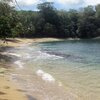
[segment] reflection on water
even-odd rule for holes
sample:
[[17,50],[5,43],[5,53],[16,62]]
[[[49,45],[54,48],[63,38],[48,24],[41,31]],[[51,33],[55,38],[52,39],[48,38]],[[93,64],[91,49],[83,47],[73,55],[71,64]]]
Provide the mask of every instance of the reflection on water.
[[[31,94],[30,99],[33,93],[33,97],[38,97],[35,99],[44,100],[93,100],[100,100],[100,51],[100,40],[79,40],[77,41],[69,41],[51,42],[36,44],[34,44],[27,46],[20,47],[19,50],[15,50],[16,54],[20,55],[19,60],[21,64],[21,68],[17,68],[13,74],[12,73],[12,78],[19,82],[21,86],[27,90],[29,95]],[[55,82],[49,82],[47,81],[49,80],[51,81],[51,79],[55,80]],[[19,63],[14,63],[17,64],[15,65],[20,67]]]

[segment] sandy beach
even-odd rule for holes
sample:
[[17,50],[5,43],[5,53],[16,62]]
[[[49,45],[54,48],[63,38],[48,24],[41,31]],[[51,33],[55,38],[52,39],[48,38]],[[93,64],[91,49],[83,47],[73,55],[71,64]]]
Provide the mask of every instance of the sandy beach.
[[0,75],[0,100],[27,100],[27,98],[24,94],[24,93],[21,92],[20,89],[19,90],[17,86],[16,86],[11,82],[10,82],[9,78],[8,78],[4,75]]
[[21,46],[25,44],[29,44],[35,42],[35,43],[39,42],[37,43],[42,42],[56,41],[61,41],[63,39],[51,38],[36,38],[32,39],[22,38],[15,38],[13,39],[9,38],[8,40],[7,38],[7,43],[3,43],[2,39],[1,41],[0,39],[0,46],[6,46],[10,47],[8,46],[13,47],[17,47]]
[[[77,41],[65,41],[58,39],[52,38],[24,39],[26,38],[21,39],[17,38],[15,39],[9,39],[8,38],[7,43],[3,44],[3,41],[0,41],[0,93],[0,100],[100,100],[100,96],[98,91],[100,91],[100,90],[97,86],[99,87],[100,83],[99,76],[100,78],[99,70],[95,70],[91,67],[96,68],[93,66],[89,66],[85,63],[80,64],[79,62],[87,60],[84,57],[81,52],[78,52],[80,54],[74,55],[74,48],[76,51],[78,50],[80,51],[77,46],[79,46],[79,48],[83,48],[84,41],[80,41],[76,43],[72,43]],[[99,59],[97,60],[89,58],[89,60],[94,61],[100,61]],[[99,54],[99,50],[96,46],[97,54],[98,56]],[[1,59],[5,59],[5,64],[4,62],[3,64]],[[11,58],[12,60],[11,64],[9,63]],[[63,41],[61,42],[53,42],[54,41]],[[85,43],[85,49],[87,46],[85,41]],[[94,46],[90,42],[89,46],[90,45]],[[93,53],[90,47],[90,52]],[[83,65],[88,67],[89,68],[85,67],[83,68]],[[100,42],[94,41],[98,44]],[[99,68],[99,64],[98,63],[97,68]],[[46,43],[41,43],[41,42],[45,42]],[[82,46],[80,45],[78,44],[82,44]],[[82,56],[79,55],[81,54]],[[91,87],[92,84],[92,89]]]
[[[9,78],[10,77],[7,77],[5,73],[6,73],[4,68],[6,68],[6,65],[3,65],[1,61],[0,68],[0,100],[28,100],[24,93],[19,89],[17,88],[20,88],[16,86]],[[18,38],[14,39],[7,39],[7,43],[2,43],[4,42],[0,40],[0,47],[19,47],[23,45],[29,44],[35,42],[35,43],[38,42],[54,41],[59,41],[59,39],[49,38],[45,38],[39,39],[41,38],[37,39],[21,39]],[[0,51],[0,55],[1,54],[5,51]]]

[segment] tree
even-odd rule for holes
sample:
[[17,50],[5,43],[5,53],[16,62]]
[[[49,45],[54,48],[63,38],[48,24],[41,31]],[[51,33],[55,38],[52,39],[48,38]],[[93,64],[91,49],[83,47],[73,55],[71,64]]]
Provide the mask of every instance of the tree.
[[38,5],[38,6],[40,17],[44,19],[46,23],[49,23],[55,27],[56,27],[57,32],[58,33],[54,33],[59,36],[59,34],[56,34],[59,33],[60,29],[59,31],[60,27],[60,20],[56,10],[54,7],[52,2],[46,2],[44,3]]
[[72,9],[68,11],[60,10],[60,11],[58,10],[54,7],[52,2],[46,2],[42,3],[37,6],[39,10],[37,11],[27,11],[21,10],[19,11],[15,10],[15,8],[9,5],[12,0],[0,0],[0,37],[4,38],[9,37],[47,37],[51,37],[66,38],[70,37],[75,38],[79,37],[80,38],[91,38],[95,37],[100,36],[100,5],[98,5],[94,8],[93,6],[89,6],[84,8],[80,10],[76,10]]
[[69,27],[70,37],[73,37],[74,38],[78,36],[77,33],[78,25],[77,27],[78,19],[78,12],[76,10],[72,9],[68,12],[68,16],[70,21]]
[[33,37],[31,36],[35,37],[33,36],[35,33],[36,17],[38,15],[33,11],[18,11],[19,22],[22,24],[23,28],[23,33],[22,31],[21,37]]
[[9,19],[6,17],[2,16],[1,18],[0,16],[0,37],[4,39],[6,39],[6,37],[8,37],[10,32],[11,32],[10,28]]
[[17,23],[15,27],[11,29],[12,33],[12,37],[21,37],[19,36],[23,35],[23,30],[24,32],[22,23],[18,22],[20,23]]
[[[8,37],[11,36],[12,32],[11,32],[11,28],[13,28],[14,27],[14,24],[13,25],[11,25],[12,21],[14,23],[16,22],[12,20],[14,16],[14,12],[15,11],[14,8],[9,5],[9,4],[11,0],[2,0],[0,1],[0,37],[2,37],[3,39],[6,39],[6,37]],[[13,26],[13,27],[12,27]]]
[[44,27],[44,30],[43,31],[46,37],[56,37],[55,32],[56,34],[56,30],[55,26],[49,23],[46,23]]
[[81,13],[79,18],[78,25],[78,30],[77,31],[80,38],[91,38],[96,36],[97,25],[96,24],[95,12],[93,6],[89,6],[85,8],[84,9],[83,13]]
[[58,14],[60,18],[60,25],[61,23],[60,29],[62,33],[61,33],[63,38],[71,37],[70,36],[70,29],[69,31],[70,20],[68,14],[68,12],[62,10],[58,12]]

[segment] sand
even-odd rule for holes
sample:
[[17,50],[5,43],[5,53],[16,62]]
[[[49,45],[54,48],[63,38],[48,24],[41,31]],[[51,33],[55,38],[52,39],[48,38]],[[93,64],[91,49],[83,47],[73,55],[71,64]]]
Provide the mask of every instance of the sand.
[[13,47],[18,47],[23,45],[26,44],[34,43],[35,41],[35,43],[44,42],[57,41],[61,41],[63,39],[51,38],[36,38],[32,39],[22,38],[15,38],[13,39],[9,38],[8,40],[7,38],[7,43],[3,43],[2,39],[1,41],[0,39],[0,46],[6,46],[10,47],[8,46]]
[[7,77],[3,75],[0,75],[0,100],[28,100],[27,97],[23,94],[25,93],[23,93],[19,90],[17,86],[16,86],[12,83],[11,83]]
[[[28,100],[24,93],[19,89],[17,88],[20,88],[16,86],[9,78],[9,76],[8,78],[5,74],[5,69],[2,69],[6,67],[3,65],[3,67],[1,62],[0,67],[1,70],[0,75],[0,100]],[[29,44],[34,42],[37,43],[41,42],[54,41],[59,41],[59,39],[51,38],[44,38],[40,39],[42,38],[29,39],[23,38],[24,39],[18,38],[10,39],[12,38],[8,39],[7,38],[7,43],[3,43],[2,39],[1,41],[0,39],[0,47],[3,47],[1,46],[6,47],[19,47],[23,45]],[[0,52],[1,54],[3,53],[1,52]]]

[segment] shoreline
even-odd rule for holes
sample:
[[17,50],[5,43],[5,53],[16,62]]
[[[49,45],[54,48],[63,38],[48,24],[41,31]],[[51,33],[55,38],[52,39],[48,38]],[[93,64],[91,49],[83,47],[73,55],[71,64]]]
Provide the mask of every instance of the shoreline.
[[[24,80],[29,79],[29,78],[26,78],[29,75],[26,75],[27,69],[23,70],[22,68],[22,70],[18,70],[18,73],[16,70],[11,71],[13,72],[15,71],[14,75],[15,75],[14,78],[11,79],[13,80],[9,80],[9,74],[4,73],[5,74],[1,75],[0,74],[0,79],[3,83],[4,85],[6,80],[7,84],[12,88],[13,85],[14,89],[12,92],[13,94],[13,91],[16,92],[15,90],[19,90],[18,89],[17,85],[18,87],[19,85],[20,91],[17,91],[17,93],[19,96],[20,94],[22,98],[25,92],[26,98],[24,99],[25,98],[21,99],[18,100],[22,100],[34,100],[34,97],[38,99],[36,100],[43,100],[45,99],[41,99],[44,94],[42,94],[43,90],[44,92],[45,93],[51,93],[52,90],[53,95],[59,94],[59,97],[61,94],[61,98],[66,96],[67,93],[69,98],[70,97],[71,97],[70,100],[83,100],[85,97],[84,98],[85,92],[83,93],[84,95],[81,94],[81,92],[78,96],[77,94],[77,90],[73,91],[75,90],[69,86],[62,86],[64,85],[62,81],[62,83],[59,83],[60,82],[58,79],[57,83],[58,82],[57,84],[54,85],[50,84],[43,84],[45,83],[49,83],[42,79],[44,79],[48,79],[48,78],[47,76],[44,78],[44,77],[46,74],[45,73],[49,73],[48,72],[42,69],[35,71],[34,75],[30,78],[31,79],[28,83],[32,83],[34,85],[33,90],[31,96],[29,91],[29,96],[28,93],[27,95],[28,91],[22,91],[25,90],[29,89],[28,85],[29,86],[32,84],[25,85],[27,84],[25,81],[26,84],[23,86],[24,81],[22,81],[19,79],[22,78]],[[50,38],[49,39],[47,38],[40,38],[38,39],[17,39],[12,42],[13,41],[8,41],[8,43],[5,47],[5,45],[3,45],[4,49],[6,46],[6,51],[4,52],[3,50],[5,49],[0,50],[0,53],[4,54],[4,56],[8,54],[7,53],[6,54],[7,50],[9,55],[14,56],[15,56],[17,55],[13,53],[12,54],[13,50],[13,48],[10,54],[9,51],[9,47],[14,48],[17,49],[15,48],[20,48],[22,45],[22,53],[23,51],[27,47],[32,45],[30,45],[31,43],[35,44],[36,47],[38,43],[43,42],[47,42],[52,41],[50,42],[57,41],[64,41],[62,40]],[[2,62],[0,65],[0,73],[3,73],[4,70],[6,67],[7,66],[3,65],[3,68],[5,68],[1,71]],[[42,86],[43,89],[42,93],[41,91],[34,91],[35,87],[39,87],[39,90],[40,90]],[[53,79],[52,76],[51,72],[50,74],[47,74],[49,76],[50,76],[49,78],[52,78],[54,81],[55,78],[56,80],[55,76],[54,79]],[[12,97],[12,95],[8,93],[10,92],[6,93],[12,98],[11,95]],[[22,77],[20,75],[21,72],[23,74]],[[7,68],[7,69],[11,67],[12,70],[12,67],[10,66],[8,67]],[[17,40],[18,40],[18,42],[13,42]],[[32,66],[35,66],[33,62]],[[1,98],[0,98],[0,100],[5,100]],[[89,95],[86,95],[86,99],[87,97]],[[2,88],[6,87],[5,86],[3,87],[2,85]],[[76,99],[71,99],[71,98],[75,98]],[[18,86],[18,82],[20,83]],[[59,84],[61,88],[59,88]],[[53,86],[53,90],[51,89]],[[10,100],[12,99],[8,99],[6,100]],[[15,99],[13,100],[17,100],[19,99]],[[30,69],[29,72],[31,72]],[[16,73],[17,73],[16,76],[15,73]],[[69,82],[71,81],[69,80],[68,80]],[[9,39],[12,40],[14,39]],[[34,47],[33,44],[32,46]],[[10,70],[6,71],[7,72]],[[25,89],[23,88],[26,87]],[[0,92],[3,94],[1,91]],[[27,53],[26,51],[25,53]],[[17,53],[19,54],[21,53]],[[18,56],[19,56],[18,54],[17,57]],[[42,77],[41,75],[42,73]],[[22,89],[21,87],[22,85]],[[48,87],[49,85],[49,89]],[[36,90],[38,90],[37,88]],[[48,96],[47,94],[46,96]],[[51,95],[50,97],[52,97]],[[65,98],[64,100],[66,100]],[[38,74],[40,75],[37,75]],[[12,76],[13,78],[13,75]],[[72,76],[73,78],[73,75]],[[24,78],[25,76],[25,78],[25,79]],[[1,89],[1,86],[0,88]],[[31,91],[31,88],[30,89]],[[89,96],[90,98],[90,95]],[[33,99],[32,98],[33,96]]]
[[8,38],[7,41],[7,43],[3,43],[3,42],[0,38],[0,46],[9,47],[19,47],[24,45],[25,44],[37,43],[46,42],[59,41],[65,40],[64,39],[50,38],[34,38],[30,39],[26,38],[13,38],[15,39],[11,38]]
[[[25,94],[20,91],[17,91],[21,89],[17,89],[19,88],[13,83],[15,82],[12,82],[9,78],[9,74],[7,77],[6,72],[7,72],[6,70],[6,66],[1,64],[3,63],[1,61],[0,70],[0,100],[28,100],[28,99],[27,95],[23,95]],[[26,39],[22,38],[24,39],[18,38],[14,38],[16,39],[8,39],[7,44],[5,43],[4,45],[3,41],[0,40],[0,48],[2,47],[6,48],[4,47],[8,48],[9,47],[13,48],[20,47],[24,45],[27,45],[33,43],[47,42],[54,41],[60,41],[60,39],[50,38],[44,38],[40,39],[42,38],[30,39]],[[4,50],[3,52],[1,49],[0,54],[4,54],[2,53],[6,51]],[[9,67],[7,67],[8,70],[10,66],[9,64]]]

